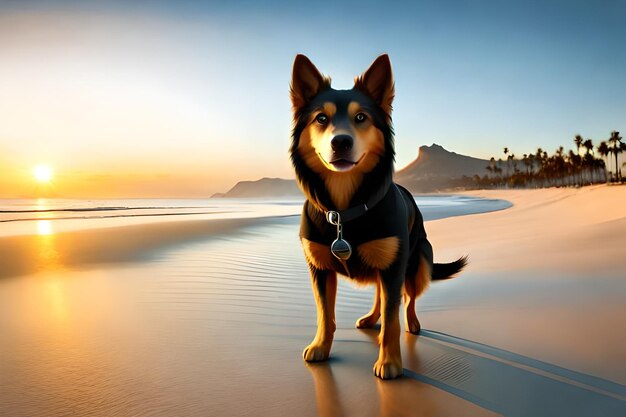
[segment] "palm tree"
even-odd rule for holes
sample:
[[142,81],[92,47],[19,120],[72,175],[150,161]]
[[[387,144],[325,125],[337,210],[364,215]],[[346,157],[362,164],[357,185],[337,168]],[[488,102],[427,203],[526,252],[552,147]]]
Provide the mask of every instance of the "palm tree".
[[506,158],[507,157],[507,173],[508,176],[510,169],[509,164],[510,166],[509,160],[510,162],[510,156],[506,156],[508,155],[509,151],[509,149],[508,147],[504,147],[503,152],[505,156]]
[[554,176],[558,178],[563,178],[563,173],[565,170],[565,159],[563,158],[563,154],[564,150],[562,146],[559,146],[559,147],[554,154],[554,157],[552,161],[554,165],[553,167],[554,171]]
[[511,154],[510,157],[512,161],[513,167],[513,172],[514,174],[518,172],[517,165],[518,162],[515,157],[515,154]]
[[544,163],[546,158],[544,157],[546,153],[541,149],[543,148],[538,148],[536,152],[535,160],[537,161],[538,170],[537,174],[537,178],[538,182],[542,178],[544,170]]
[[592,154],[588,153],[587,152],[583,158],[583,164],[589,172],[590,174],[590,184],[593,184],[594,180],[594,162],[595,160]]
[[[497,174],[502,174],[503,170],[499,166],[495,165],[497,166],[494,166],[494,172]],[[502,178],[498,176],[498,177],[501,182]]]
[[531,154],[528,155],[529,167],[530,167],[529,172],[529,176],[533,171],[534,173],[534,169],[535,155],[531,153]]
[[578,171],[579,175],[579,180],[581,187],[583,184],[583,177],[582,160],[582,156],[580,156],[580,152],[582,145],[584,141],[583,137],[579,134],[576,134],[574,139],[574,143],[576,146],[576,153],[579,157],[580,158],[575,158],[574,163],[578,164],[577,165],[576,170]]
[[[602,156],[603,160],[609,155],[609,148],[606,142],[607,141],[603,141],[598,145],[597,149],[598,153]],[[608,178],[608,177],[606,169],[606,163],[605,165],[604,173],[605,175],[605,182]]]
[[[626,143],[621,142],[620,145],[619,153],[626,152]],[[621,172],[621,168],[620,167],[619,173],[620,179],[623,179]],[[626,165],[623,162],[622,166]]]
[[618,154],[624,152],[624,144],[625,143],[621,142],[622,138],[617,131],[612,131],[610,137],[608,141],[610,152],[614,154],[615,158],[616,177],[616,181],[620,181],[621,177],[621,170],[618,166]]
[[494,157],[491,157],[489,163],[489,164],[486,168],[489,172],[489,173],[493,175],[492,179],[493,178],[495,178],[497,171],[496,167],[497,169],[496,161]]
[[531,162],[529,157],[528,154],[523,154],[522,162],[526,169],[525,173],[527,177],[530,173],[530,170]]
[[579,185],[578,178],[579,180],[578,174],[577,176],[579,166],[580,156],[571,149],[568,152],[567,161],[568,159],[568,172],[569,176],[573,178],[574,185]]
[[600,171],[604,173],[605,173],[605,176],[604,181],[606,182],[606,165],[603,159],[597,158],[596,157],[593,161],[593,165],[595,172]]
[[574,142],[577,148],[577,153],[580,154],[580,149],[582,145],[584,140],[580,134],[577,134],[574,139]]
[[585,165],[589,170],[590,168],[591,178],[591,183],[593,183],[593,149],[594,147],[591,139],[588,138],[588,139],[584,141],[582,146],[585,148],[586,152],[584,157],[583,158],[583,165]]

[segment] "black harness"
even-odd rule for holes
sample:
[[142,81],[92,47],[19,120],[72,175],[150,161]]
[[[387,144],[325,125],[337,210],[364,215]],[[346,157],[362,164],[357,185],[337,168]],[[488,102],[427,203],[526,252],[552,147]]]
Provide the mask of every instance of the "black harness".
[[[330,210],[325,212],[326,221],[331,224],[337,226],[337,237],[332,243],[330,249],[332,254],[341,261],[346,261],[352,256],[352,248],[349,242],[343,238],[343,223],[359,218],[382,201],[387,194],[387,192],[383,193],[374,194],[367,202],[347,209],[338,211]],[[396,185],[392,183],[392,187],[396,187]]]

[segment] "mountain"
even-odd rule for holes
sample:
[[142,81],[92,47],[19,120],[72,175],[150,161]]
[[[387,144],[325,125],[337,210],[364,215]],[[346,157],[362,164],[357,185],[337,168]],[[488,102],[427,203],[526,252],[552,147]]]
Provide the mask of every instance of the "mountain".
[[[451,152],[436,144],[420,147],[418,157],[403,169],[395,173],[394,180],[414,193],[422,193],[454,189],[475,187],[472,177],[476,175],[484,176],[487,172],[486,168],[489,164],[488,160],[480,159]],[[303,197],[295,181],[277,178],[263,178],[256,181],[243,181],[239,182],[227,192],[214,194],[211,198],[260,198]]]
[[455,188],[472,187],[471,178],[475,175],[483,176],[487,173],[486,168],[489,164],[488,160],[480,159],[451,152],[436,144],[429,146],[421,146],[417,158],[403,169],[396,172],[394,180],[414,193],[438,191]]
[[212,198],[287,198],[297,197],[302,198],[303,195],[297,185],[295,180],[282,179],[278,178],[264,178],[254,181],[240,181],[226,193],[215,193]]

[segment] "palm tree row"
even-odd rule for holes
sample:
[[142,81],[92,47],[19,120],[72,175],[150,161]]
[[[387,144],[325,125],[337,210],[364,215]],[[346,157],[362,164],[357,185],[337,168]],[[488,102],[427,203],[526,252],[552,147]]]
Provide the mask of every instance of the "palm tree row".
[[[525,154],[521,158],[517,158],[508,147],[503,148],[506,160],[491,158],[489,164],[486,168],[488,174],[482,177],[475,175],[474,180],[480,187],[538,187],[561,186],[580,186],[609,181],[616,182],[622,182],[621,168],[618,164],[618,155],[626,150],[626,145],[617,131],[613,131],[607,141],[603,141],[595,148],[592,139],[585,139],[580,135],[576,135],[573,141],[577,149],[565,152],[563,146],[559,147],[552,156],[539,147],[535,153]],[[614,171],[611,170],[611,155],[615,159]]]

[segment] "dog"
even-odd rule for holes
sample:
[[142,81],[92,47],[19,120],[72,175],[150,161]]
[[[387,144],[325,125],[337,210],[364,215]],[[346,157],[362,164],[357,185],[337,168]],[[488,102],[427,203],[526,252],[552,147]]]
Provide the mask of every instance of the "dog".
[[383,380],[399,377],[403,371],[399,340],[400,334],[399,308],[404,295],[406,331],[418,335],[421,327],[415,311],[415,300],[427,287],[431,281],[450,278],[462,270],[467,262],[467,256],[446,264],[433,264],[433,248],[427,239],[422,216],[410,192],[393,182],[394,144],[391,114],[394,95],[394,82],[389,57],[385,54],[378,57],[364,73],[355,79],[354,87],[349,90],[336,90],[331,87],[331,79],[321,74],[305,55],[297,55],[294,62],[290,90],[294,123],[290,153],[298,184],[306,198],[301,217],[300,238],[309,268],[317,310],[317,331],[314,339],[302,352],[306,362],[325,361],[329,356],[335,330],[335,303],[338,273],[358,283],[376,285],[376,294],[372,310],[357,321],[356,328],[371,328],[381,319],[379,342],[379,356],[373,367],[374,374]]

